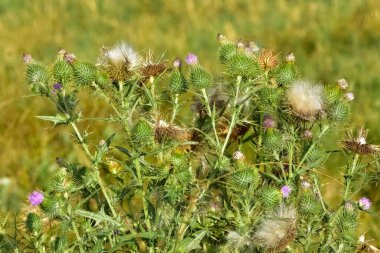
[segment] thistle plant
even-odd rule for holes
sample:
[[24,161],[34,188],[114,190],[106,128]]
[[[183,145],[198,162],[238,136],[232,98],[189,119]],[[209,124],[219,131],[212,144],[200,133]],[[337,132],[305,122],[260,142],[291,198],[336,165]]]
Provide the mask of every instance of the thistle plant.
[[[323,143],[328,133],[339,131],[349,123],[350,105],[355,99],[345,78],[329,84],[320,84],[303,77],[297,67],[294,53],[284,56],[274,51],[258,47],[255,43],[233,42],[219,34],[218,58],[221,65],[220,71],[214,76],[202,66],[202,59],[190,52],[184,59],[166,60],[149,52],[145,58],[124,42],[110,49],[104,47],[95,64],[78,58],[74,54],[61,50],[51,64],[45,65],[35,60],[29,54],[23,57],[26,67],[26,80],[32,94],[42,97],[58,111],[55,115],[37,117],[49,121],[55,126],[72,130],[76,142],[87,156],[88,163],[84,165],[61,158],[57,160],[58,170],[49,180],[49,187],[31,193],[22,217],[17,217],[17,235],[2,232],[0,247],[3,252],[286,252],[358,252],[374,246],[368,245],[361,239],[360,216],[372,214],[371,201],[360,193],[362,189],[378,178],[380,146],[367,143],[367,131],[362,127],[355,136],[349,130],[343,140],[336,140],[337,152],[344,154],[346,163],[341,167],[343,190],[335,192],[337,201],[330,205],[323,199],[320,173],[331,153]],[[87,118],[82,112],[78,95],[82,91],[109,105],[108,115],[100,115],[96,118]],[[114,133],[94,143],[89,142],[87,131],[80,128],[80,121],[106,121]]]

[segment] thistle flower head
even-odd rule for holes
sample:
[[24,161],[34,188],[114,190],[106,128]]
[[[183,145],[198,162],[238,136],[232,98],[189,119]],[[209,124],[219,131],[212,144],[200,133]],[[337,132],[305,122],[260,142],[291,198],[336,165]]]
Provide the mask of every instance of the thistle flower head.
[[358,204],[361,209],[366,210],[370,209],[372,205],[372,201],[371,203],[370,199],[366,198],[367,197],[363,197],[359,199]]
[[368,130],[364,130],[363,126],[362,128],[361,128],[357,131],[357,135],[355,137],[352,133],[348,132],[347,131],[345,139],[342,142],[343,147],[347,150],[351,151],[357,154],[376,154],[380,153],[380,146],[377,145],[367,144],[367,138]]
[[127,64],[130,69],[136,68],[140,63],[141,59],[140,55],[134,50],[131,46],[124,42],[118,44],[111,49],[110,50],[106,50],[103,52],[104,56],[108,59],[110,63],[116,66],[120,66],[126,64]]
[[159,119],[156,123],[154,127],[154,139],[159,143],[161,143],[167,140],[181,141],[185,141],[191,139],[191,135],[189,131],[185,129],[175,125],[167,123],[166,121]]
[[295,61],[295,57],[293,53],[288,53],[290,54],[286,55],[285,60],[287,62],[294,62]]
[[176,58],[173,63],[173,66],[176,68],[180,68],[182,65],[182,63],[180,59],[178,58]]
[[264,118],[263,125],[265,129],[267,129],[274,128],[276,124],[276,123],[272,117],[268,115],[264,116]]
[[36,206],[41,204],[43,202],[44,198],[44,196],[42,192],[38,191],[34,191],[30,194],[29,194],[28,198],[29,202],[32,206]]
[[33,57],[29,54],[23,54],[23,55],[22,59],[25,64],[28,64],[33,62]]
[[233,159],[237,161],[244,159],[245,156],[244,155],[240,150],[238,150],[234,152],[233,155]]
[[304,189],[309,189],[311,186],[310,182],[306,181],[307,180],[302,180],[301,183],[301,187]]
[[344,208],[348,211],[353,211],[354,210],[354,206],[353,206],[352,202],[349,201],[345,203]]
[[355,97],[353,93],[351,92],[347,93],[344,95],[344,98],[348,101],[353,101]]
[[187,55],[185,60],[188,65],[196,65],[198,63],[198,59],[196,55],[192,53],[190,53]]
[[309,139],[312,138],[313,135],[311,131],[310,130],[306,130],[305,132],[304,130],[303,136],[305,139]]
[[291,110],[295,115],[304,120],[314,120],[322,113],[324,105],[323,100],[323,87],[320,85],[315,85],[308,81],[304,80],[298,80],[293,83],[291,87],[287,91],[287,102]]
[[289,197],[292,190],[292,188],[290,186],[286,185],[284,185],[281,189],[281,191],[283,198],[287,198]]
[[63,58],[66,62],[70,64],[74,63],[74,62],[76,58],[76,56],[74,54],[65,52],[63,56]]
[[294,207],[290,206],[281,205],[278,210],[268,215],[261,223],[253,238],[256,245],[257,245],[272,251],[280,251],[286,247],[296,236],[296,223],[297,215],[296,211]]
[[278,65],[278,59],[277,55],[275,55],[273,51],[265,49],[263,49],[260,53],[258,57],[258,62],[261,68],[270,70],[274,68]]
[[346,79],[342,78],[337,81],[338,85],[340,88],[340,89],[344,90],[347,89],[348,85],[348,83]]
[[54,83],[52,87],[53,89],[52,88],[52,93],[56,94],[58,92],[62,90],[63,86],[61,83]]
[[162,56],[158,59],[154,59],[153,53],[150,51],[149,51],[144,62],[143,61],[142,66],[140,70],[142,76],[147,78],[151,77],[155,77],[159,75],[164,72],[167,68],[166,64],[165,63],[161,61]]
[[227,42],[226,41],[226,36],[220,33],[217,33],[217,41],[221,43]]

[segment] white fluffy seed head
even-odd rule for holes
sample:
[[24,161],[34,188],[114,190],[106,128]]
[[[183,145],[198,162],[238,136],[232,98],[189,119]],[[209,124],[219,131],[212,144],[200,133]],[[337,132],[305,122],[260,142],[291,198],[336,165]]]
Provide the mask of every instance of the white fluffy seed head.
[[297,215],[296,211],[294,207],[290,206],[281,205],[279,209],[273,213],[263,220],[259,228],[256,232],[253,239],[256,245],[272,250],[280,250],[287,246],[295,237],[296,229],[296,221]]
[[108,50],[106,49],[103,54],[102,58],[106,58],[110,64],[114,65],[115,66],[120,66],[126,64],[127,64],[130,69],[132,69],[140,65],[141,61],[141,57],[140,56],[131,46],[124,42],[122,42],[113,47],[112,49]]
[[323,110],[324,103],[323,102],[323,88],[320,84],[315,85],[308,81],[304,80],[296,80],[292,85],[287,92],[287,101],[290,108],[293,113],[299,117],[305,120],[314,120]]

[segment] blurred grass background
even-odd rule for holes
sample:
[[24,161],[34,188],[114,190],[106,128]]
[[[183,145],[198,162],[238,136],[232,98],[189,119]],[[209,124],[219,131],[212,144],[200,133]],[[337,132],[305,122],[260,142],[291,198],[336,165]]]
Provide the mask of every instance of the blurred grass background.
[[[60,128],[51,128],[51,124],[35,119],[34,115],[47,115],[54,112],[54,108],[50,108],[39,98],[25,97],[27,90],[24,80],[24,67],[21,61],[22,53],[31,53],[34,58],[46,63],[53,59],[58,51],[62,48],[74,53],[80,58],[95,60],[102,45],[111,46],[120,41],[126,41],[142,52],[151,49],[159,54],[164,52],[168,58],[183,57],[190,51],[198,54],[201,62],[213,72],[218,72],[216,35],[219,31],[232,39],[254,40],[260,46],[284,53],[294,52],[300,69],[306,78],[324,83],[333,83],[342,76],[347,79],[356,95],[350,128],[364,125],[370,129],[369,140],[374,143],[380,143],[380,28],[380,0],[362,0],[348,1],[342,0],[320,1],[286,0],[205,0],[201,1],[149,0],[130,1],[60,0],[0,0],[0,7],[0,202],[0,211],[18,210],[28,192],[37,187],[43,187],[47,177],[56,169],[55,160],[57,156],[78,160],[82,154],[79,148],[73,148],[69,132]],[[369,238],[380,239],[379,218],[365,214],[363,224]],[[343,167],[335,162],[340,157],[332,157],[329,168],[324,171],[330,176],[339,177]],[[378,205],[374,209],[380,211],[380,195],[376,184],[366,193]],[[102,108],[96,101],[88,100],[85,110],[92,114],[101,113]],[[325,188],[325,194],[333,204],[331,196],[340,190],[339,184],[330,182]],[[89,131],[101,136],[105,130],[100,127],[89,126]],[[341,132],[331,137],[341,136]]]

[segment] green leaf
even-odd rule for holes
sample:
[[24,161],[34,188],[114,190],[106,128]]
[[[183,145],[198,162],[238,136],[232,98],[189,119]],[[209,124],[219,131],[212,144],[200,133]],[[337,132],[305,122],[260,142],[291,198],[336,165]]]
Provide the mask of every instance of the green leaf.
[[117,226],[122,226],[122,224],[114,220],[114,219],[103,212],[100,212],[96,213],[80,209],[79,209],[75,211],[76,214],[83,217],[95,220],[97,224],[103,222],[108,222]]
[[58,125],[67,124],[69,123],[69,119],[66,117],[59,114],[55,115],[57,116],[36,116],[36,118],[47,121],[50,121],[54,123],[54,125]]

